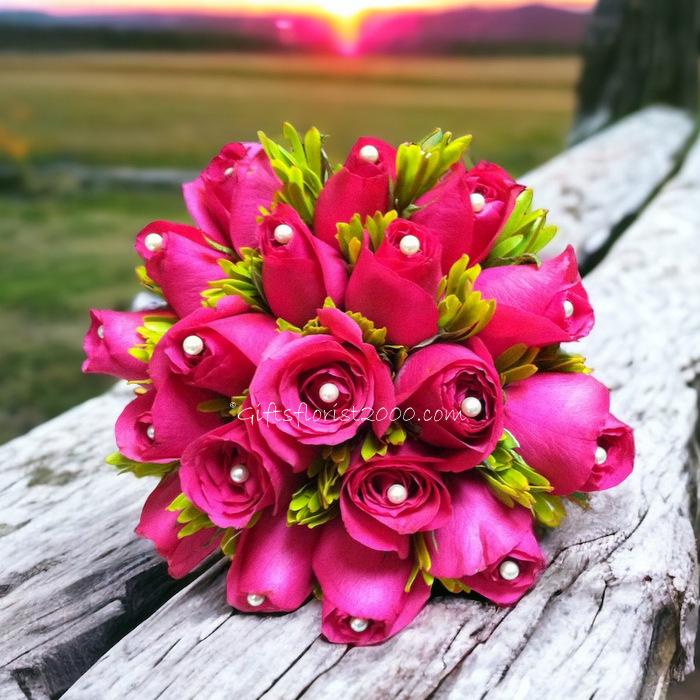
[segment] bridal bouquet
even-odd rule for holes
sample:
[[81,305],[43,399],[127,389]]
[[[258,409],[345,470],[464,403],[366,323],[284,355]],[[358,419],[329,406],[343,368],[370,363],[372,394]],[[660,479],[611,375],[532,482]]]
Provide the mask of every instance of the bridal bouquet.
[[542,529],[560,525],[567,504],[587,505],[587,493],[615,486],[631,472],[634,453],[632,430],[609,412],[609,391],[591,375],[582,357],[560,347],[587,334],[595,321],[571,248],[551,260],[537,255],[556,231],[532,205],[532,194],[496,165],[483,162],[468,169],[462,159],[471,139],[437,130],[421,141],[393,147],[375,138],[360,138],[342,166],[331,166],[316,128],[303,135],[285,124],[286,148],[260,133],[260,143],[228,144],[195,181],[184,186],[185,201],[197,226],[155,221],[138,234],[135,247],[145,263],[136,270],[141,281],[161,301],[148,311],[93,310],[83,371],[111,374],[130,381],[136,394],[116,422],[117,453],[107,460],[121,470],[160,479],[145,504],[137,533],[154,541],[174,577],[183,577],[219,548],[231,561],[227,582],[227,600],[239,611],[264,613],[295,610],[313,595],[322,600],[322,632],[329,641],[364,645],[382,642],[412,621],[434,589],[456,593],[473,591],[498,604],[511,605],[530,589],[546,564],[537,540]]

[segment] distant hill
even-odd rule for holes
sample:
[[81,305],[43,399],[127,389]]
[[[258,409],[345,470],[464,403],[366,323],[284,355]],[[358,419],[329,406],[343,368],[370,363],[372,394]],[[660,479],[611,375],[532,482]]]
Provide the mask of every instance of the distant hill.
[[[0,11],[0,50],[125,49],[186,50],[280,50],[333,51],[336,43],[332,27],[321,19],[300,15],[275,16],[217,15],[198,13],[160,13],[86,14],[75,16],[55,16],[39,12]],[[442,12],[373,12],[363,20],[357,46],[364,53],[458,53],[492,49],[531,50],[575,50],[582,44],[589,15],[543,6],[531,5],[514,9],[498,10],[467,8]]]

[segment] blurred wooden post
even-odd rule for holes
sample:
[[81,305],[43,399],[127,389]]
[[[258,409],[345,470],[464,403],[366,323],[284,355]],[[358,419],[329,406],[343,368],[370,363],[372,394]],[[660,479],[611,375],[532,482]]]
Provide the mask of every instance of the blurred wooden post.
[[584,68],[578,88],[578,109],[570,139],[571,144],[578,142],[607,125],[649,104],[659,103],[676,106],[695,114],[698,108],[698,44],[700,20],[700,2],[696,0],[599,0],[593,17],[584,48]]

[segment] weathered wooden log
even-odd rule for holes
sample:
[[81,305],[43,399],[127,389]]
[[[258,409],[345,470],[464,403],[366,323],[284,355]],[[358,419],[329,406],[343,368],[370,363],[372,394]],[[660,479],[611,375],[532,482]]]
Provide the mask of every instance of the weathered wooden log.
[[67,692],[66,699],[105,696],[175,697],[324,698],[526,698],[555,689],[556,698],[662,698],[668,683],[691,669],[697,620],[697,559],[694,532],[696,489],[692,444],[697,432],[697,405],[700,376],[700,318],[694,301],[700,298],[700,209],[700,145],[694,149],[680,175],[670,183],[588,279],[588,286],[598,317],[598,327],[584,345],[590,360],[613,391],[613,409],[636,427],[638,454],[635,474],[619,488],[593,496],[589,513],[572,508],[567,523],[543,540],[550,564],[537,586],[511,610],[461,598],[433,601],[410,627],[382,646],[371,648],[332,646],[318,637],[319,605],[312,602],[293,615],[256,618],[226,609],[222,566],[178,595],[112,649]]
[[[102,460],[113,448],[113,422],[130,395],[122,388],[85,404],[0,449],[2,509],[0,519],[0,698],[54,698],[67,688],[120,638],[162,604],[181,585],[169,581],[151,545],[132,535],[140,507],[153,482],[118,476]],[[529,596],[510,613],[475,601],[453,600],[432,604],[409,629],[380,649],[349,650],[318,640],[318,604],[311,603],[292,616],[263,618],[236,615],[224,602],[221,570],[216,569],[165,607],[115,649],[68,694],[73,697],[114,697],[125,684],[99,686],[95,676],[121,659],[135,657],[144,668],[164,657],[149,682],[138,670],[138,698],[149,698],[145,689],[162,680],[181,652],[192,679],[182,691],[230,697],[235,687],[245,688],[244,696],[288,697],[306,691],[311,697],[324,695],[323,677],[335,691],[366,659],[382,660],[376,673],[363,665],[365,695],[379,697],[390,686],[407,697],[421,697],[458,681],[459,669],[473,663],[486,639],[494,659],[527,641],[517,631],[529,615],[535,635],[566,636],[555,626],[548,630],[536,620],[548,615],[540,597]],[[591,561],[605,562],[602,545],[612,548],[622,535],[613,535],[607,512],[590,521],[573,512],[570,523],[545,544],[555,560],[537,589],[547,598],[553,591],[578,586],[580,598],[559,596],[582,618],[597,599],[580,573],[586,553],[581,533],[595,532]],[[556,175],[561,192],[578,186],[581,172],[595,172],[594,178],[613,186],[621,165],[639,160],[635,148],[616,150],[611,144],[624,140],[626,132],[613,131],[577,148],[572,168],[560,161]],[[665,180],[679,143],[665,140],[668,123],[640,115],[650,143],[666,144],[657,151],[656,181],[643,179],[650,193]],[[230,657],[242,681],[214,688],[210,654],[221,654],[216,670]],[[595,207],[582,207],[576,221],[577,231],[601,231],[604,225]],[[638,182],[627,175],[617,197],[629,202]],[[159,635],[165,635],[149,652],[140,645],[148,635]],[[680,308],[671,307],[673,328],[681,326]],[[565,226],[564,236],[581,247],[584,237],[576,238]],[[666,296],[655,296],[649,308],[659,308]],[[263,668],[253,662],[261,649],[265,652]],[[622,403],[617,410],[623,418],[633,418]],[[671,445],[682,452],[682,441],[676,434]],[[425,648],[417,657],[408,657],[415,645]],[[249,652],[231,640],[246,639]],[[201,658],[201,673],[189,665]],[[585,167],[587,159],[597,163],[594,171]],[[618,617],[606,608],[611,625]],[[691,358],[693,350],[682,350],[682,357]],[[563,565],[573,559],[581,569]],[[610,200],[592,198],[602,207]],[[474,677],[488,672],[486,663]],[[175,684],[165,695],[178,694]],[[625,173],[633,172],[633,166],[623,165]],[[516,631],[499,637],[507,627]],[[619,224],[618,214],[608,220]],[[673,459],[686,458],[679,451]],[[624,294],[634,295],[631,285]]]
[[584,68],[578,87],[579,104],[570,142],[576,143],[615,121],[650,104],[665,104],[680,107],[695,115],[698,102],[698,30],[700,26],[700,4],[695,0],[599,0],[584,45]]

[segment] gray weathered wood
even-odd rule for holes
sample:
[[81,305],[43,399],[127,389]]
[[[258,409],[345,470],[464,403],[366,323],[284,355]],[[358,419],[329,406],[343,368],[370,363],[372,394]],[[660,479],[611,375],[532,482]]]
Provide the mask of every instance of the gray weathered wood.
[[533,188],[535,205],[550,210],[548,220],[559,227],[561,234],[547,247],[548,255],[555,256],[568,244],[572,244],[584,266],[590,257],[606,245],[611,232],[628,223],[677,166],[694,128],[693,119],[681,110],[668,107],[650,107],[623,120],[606,130],[568,150],[521,178],[522,182]]
[[662,192],[589,277],[587,286],[597,312],[598,326],[583,347],[600,378],[613,388],[613,410],[635,426],[638,454],[635,474],[619,488],[593,496],[589,513],[572,508],[566,523],[543,541],[551,563],[536,587],[513,609],[500,609],[480,602],[456,598],[433,601],[406,630],[379,648],[348,648],[331,645],[318,638],[319,604],[311,603],[292,615],[259,619],[225,609],[223,567],[179,594],[105,655],[64,697],[68,698],[119,697],[138,691],[140,698],[243,697],[286,698],[482,698],[510,700],[545,695],[547,690],[570,700],[663,698],[670,678],[681,679],[691,668],[697,620],[697,562],[694,529],[696,495],[694,441],[697,436],[697,405],[700,382],[700,245],[700,148],[698,144],[679,175]]
[[0,525],[0,698],[53,696],[63,691],[115,642],[181,586],[169,578],[164,565],[149,543],[132,534],[143,502],[151,486],[129,476],[118,477],[103,459],[116,448],[113,443],[113,422],[132,394],[121,386],[16,439],[0,449],[0,498],[2,503]]

